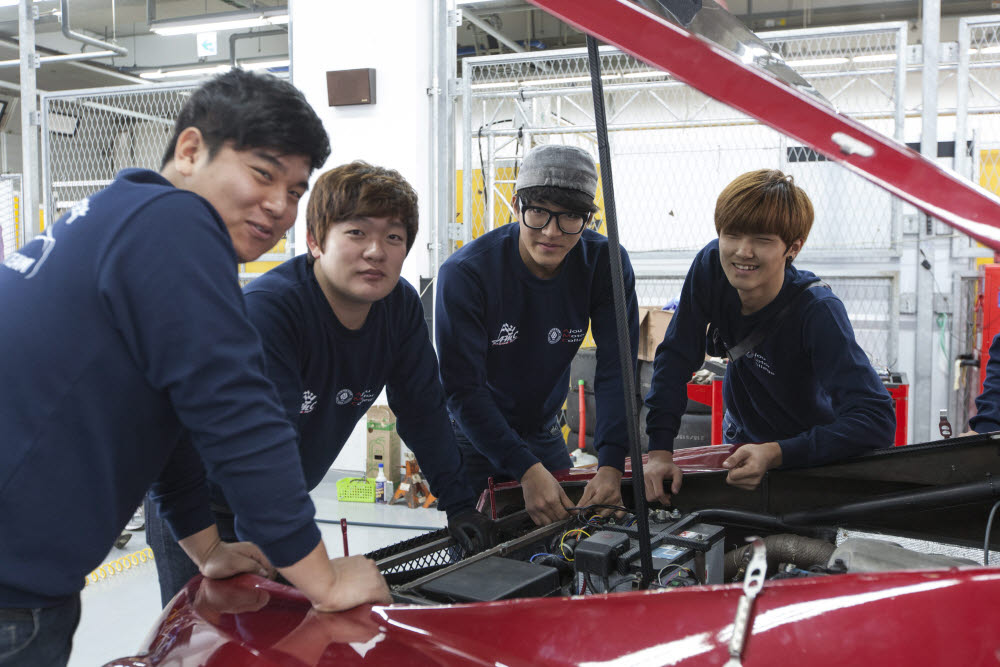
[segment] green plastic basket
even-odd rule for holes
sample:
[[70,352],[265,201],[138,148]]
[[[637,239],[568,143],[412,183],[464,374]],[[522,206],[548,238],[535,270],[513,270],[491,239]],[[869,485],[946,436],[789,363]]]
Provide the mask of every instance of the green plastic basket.
[[338,480],[337,485],[337,498],[341,501],[375,503],[376,483],[374,479],[364,478],[353,478],[349,477]]

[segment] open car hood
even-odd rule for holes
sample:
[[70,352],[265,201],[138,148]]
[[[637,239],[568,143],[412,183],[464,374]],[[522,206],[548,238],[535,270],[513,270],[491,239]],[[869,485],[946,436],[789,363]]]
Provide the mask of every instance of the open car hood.
[[[786,77],[774,58],[763,56],[758,38],[746,39],[727,27],[736,20],[710,0],[603,0],[599,2],[581,2],[577,0],[528,0],[548,12],[607,43],[612,44],[710,96],[799,141],[996,251],[1000,249],[1000,198],[882,134],[840,114],[797,82],[797,78]],[[687,24],[702,29],[702,37],[670,21],[677,19],[667,8],[680,8],[690,5],[694,11]]]

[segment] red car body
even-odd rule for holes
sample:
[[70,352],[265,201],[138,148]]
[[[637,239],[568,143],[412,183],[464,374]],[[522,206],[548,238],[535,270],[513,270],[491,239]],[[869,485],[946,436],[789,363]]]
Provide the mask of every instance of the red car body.
[[[730,658],[728,646],[743,585],[700,585],[679,589],[454,604],[367,606],[337,614],[316,614],[297,590],[247,574],[224,582],[194,578],[166,609],[143,654],[107,663],[113,667],[185,664],[226,667],[241,665],[566,665],[619,667],[638,665],[724,665]],[[749,635],[740,660],[745,665],[996,665],[1000,655],[1000,569],[988,567],[956,568],[852,574],[766,581],[752,608]],[[1000,250],[1000,201],[992,195],[761,71],[749,68],[728,52],[626,0],[531,0],[562,19],[791,136],[988,245]],[[1000,445],[984,435],[943,444],[914,445],[844,463],[801,471],[772,471],[755,493],[727,488],[720,462],[732,451],[727,445],[682,451],[675,458],[685,472],[683,492],[675,500],[684,512],[706,507],[740,508],[782,516],[805,509],[848,508],[832,515],[835,524],[958,544],[982,544],[994,475],[1000,474]],[[858,503],[895,494],[930,494],[968,484],[986,484],[988,496],[969,500],[916,501],[912,508],[866,513]],[[593,472],[575,470],[559,478],[567,488],[580,487]],[[498,486],[495,500],[501,504],[519,489]]]

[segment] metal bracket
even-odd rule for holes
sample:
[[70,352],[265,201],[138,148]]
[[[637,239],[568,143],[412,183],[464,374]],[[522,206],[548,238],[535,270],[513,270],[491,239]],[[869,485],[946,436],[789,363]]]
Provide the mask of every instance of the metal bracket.
[[752,543],[750,549],[751,555],[743,585],[744,596],[739,600],[735,619],[733,625],[733,632],[728,648],[730,658],[725,667],[740,667],[743,650],[752,625],[752,611],[754,599],[763,586],[767,568],[765,544],[761,538],[757,537],[748,538]]
[[447,27],[452,28],[456,28],[461,26],[463,22],[463,17],[462,10],[449,10],[447,13]]
[[462,240],[464,236],[464,224],[460,223],[449,223],[447,228],[448,230],[448,238],[452,240]]
[[453,98],[458,97],[462,94],[462,90],[463,80],[460,78],[452,78],[448,80],[447,85],[448,91],[448,95]]
[[28,54],[27,58],[29,67],[31,67],[35,69],[39,69],[41,65],[41,58],[37,52],[33,52]]
[[933,309],[935,313],[951,314],[953,310],[951,302],[951,295],[946,293],[934,293],[933,298]]
[[915,314],[917,309],[916,304],[916,294],[912,292],[900,293],[899,304],[900,314],[910,315]]
[[41,126],[41,115],[40,111],[36,110],[29,110],[28,116],[29,124],[33,126]]

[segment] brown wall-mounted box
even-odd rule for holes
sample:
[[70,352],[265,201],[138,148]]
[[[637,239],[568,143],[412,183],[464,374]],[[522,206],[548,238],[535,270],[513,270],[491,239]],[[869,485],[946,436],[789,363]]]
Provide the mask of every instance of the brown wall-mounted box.
[[339,106],[369,104],[375,104],[376,98],[376,87],[375,68],[361,68],[348,70],[330,71],[326,72],[329,106]]

